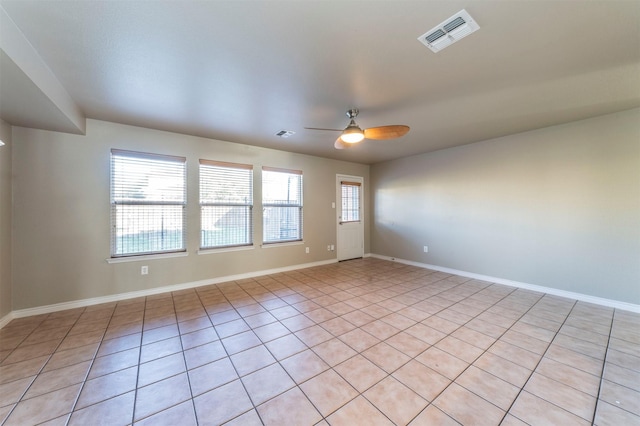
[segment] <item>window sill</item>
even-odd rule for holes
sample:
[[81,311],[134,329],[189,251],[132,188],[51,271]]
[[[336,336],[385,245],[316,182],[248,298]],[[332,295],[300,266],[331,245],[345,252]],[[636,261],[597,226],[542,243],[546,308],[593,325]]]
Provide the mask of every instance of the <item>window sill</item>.
[[305,242],[302,240],[295,240],[297,241],[277,242],[267,243],[263,243],[261,246],[262,249],[281,247],[285,246],[289,246],[304,245]]
[[244,251],[256,249],[254,245],[248,246],[229,247],[223,248],[217,248],[199,249],[197,252],[198,255],[205,255],[212,254],[229,252]]
[[123,263],[141,261],[170,258],[183,257],[188,256],[188,252],[180,252],[157,254],[146,255],[109,258],[105,261],[110,264]]

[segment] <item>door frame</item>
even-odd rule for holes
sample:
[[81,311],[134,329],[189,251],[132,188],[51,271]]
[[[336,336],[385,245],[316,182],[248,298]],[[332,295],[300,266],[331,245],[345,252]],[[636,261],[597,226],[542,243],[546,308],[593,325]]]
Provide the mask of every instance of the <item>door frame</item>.
[[341,174],[337,173],[336,176],[336,211],[335,215],[336,225],[336,257],[338,261],[351,259],[351,257],[340,259],[340,246],[339,242],[340,240],[339,236],[341,224],[340,225],[342,210],[342,181],[346,180],[360,183],[359,203],[360,211],[361,241],[360,240],[361,252],[360,257],[364,257],[364,241],[365,235],[364,228],[365,224],[364,217],[365,219],[364,202],[364,178],[360,176]]

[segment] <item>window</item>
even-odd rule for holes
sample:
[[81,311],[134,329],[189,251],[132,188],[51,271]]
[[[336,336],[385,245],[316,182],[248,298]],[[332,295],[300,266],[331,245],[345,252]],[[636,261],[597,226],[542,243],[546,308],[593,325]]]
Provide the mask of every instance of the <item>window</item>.
[[342,204],[341,208],[342,213],[341,220],[342,223],[349,222],[360,222],[360,192],[361,184],[358,182],[341,181],[341,198]]
[[200,245],[202,249],[251,245],[253,241],[253,222],[252,218],[253,200],[253,167],[249,165],[200,160],[200,197],[201,219],[201,241]]
[[111,256],[116,257],[185,251],[186,161],[185,157],[177,157],[118,150],[111,150]]
[[263,216],[263,243],[272,243],[302,240],[303,228],[302,198],[303,178],[301,171],[290,170],[262,167]]

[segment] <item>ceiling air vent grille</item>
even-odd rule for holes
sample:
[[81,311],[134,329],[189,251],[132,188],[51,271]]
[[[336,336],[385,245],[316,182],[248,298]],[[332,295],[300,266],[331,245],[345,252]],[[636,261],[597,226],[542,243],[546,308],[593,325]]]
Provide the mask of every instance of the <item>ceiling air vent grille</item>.
[[471,16],[464,9],[446,20],[418,38],[419,41],[428,47],[434,52],[438,52],[448,46],[454,43],[479,29],[479,26]]
[[444,30],[448,33],[454,30],[462,25],[466,23],[466,21],[462,18],[458,16],[457,18],[456,18],[452,21],[448,23],[443,26]]
[[425,39],[428,43],[432,43],[439,39],[440,38],[446,35],[445,31],[441,30],[443,29],[439,29],[434,32],[426,36]]
[[274,135],[284,138],[287,138],[295,134],[295,132],[294,131],[286,130],[282,130],[278,132]]

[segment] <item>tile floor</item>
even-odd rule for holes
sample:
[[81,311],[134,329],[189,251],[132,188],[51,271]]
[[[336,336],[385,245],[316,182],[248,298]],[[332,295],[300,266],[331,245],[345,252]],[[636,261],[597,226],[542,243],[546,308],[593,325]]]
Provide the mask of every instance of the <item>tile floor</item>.
[[52,425],[187,425],[196,424],[261,425],[386,425],[485,424],[640,425],[640,314],[632,313],[386,261],[370,258],[257,278],[15,320],[0,330],[0,421],[7,425],[47,424]]

